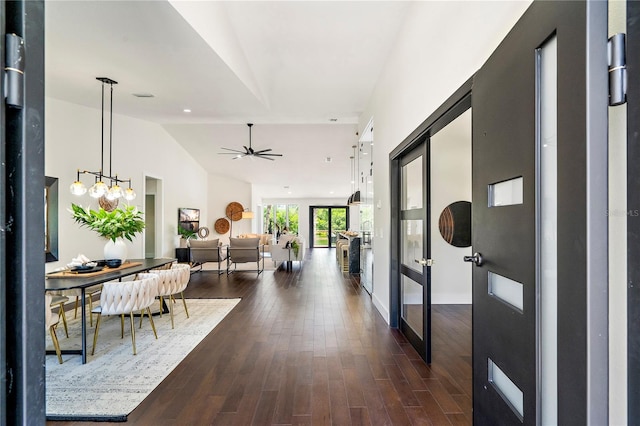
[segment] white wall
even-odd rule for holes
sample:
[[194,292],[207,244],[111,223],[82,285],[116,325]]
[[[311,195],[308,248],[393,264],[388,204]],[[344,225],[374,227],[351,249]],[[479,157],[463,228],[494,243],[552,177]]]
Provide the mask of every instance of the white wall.
[[431,241],[432,257],[435,263],[431,270],[432,286],[431,293],[433,304],[470,304],[472,300],[472,264],[463,262],[463,256],[472,255],[472,247],[455,247],[447,243],[440,234],[438,225],[440,212],[450,204],[457,201],[471,201],[472,184],[471,171],[471,109],[463,114],[431,138],[431,226],[432,234]]
[[[375,266],[373,301],[385,319],[389,320],[389,268],[390,260],[388,239],[390,222],[389,153],[474,73],[484,62],[531,3],[527,1],[506,1],[502,2],[415,2],[400,33],[367,108],[361,116],[359,130],[363,130],[371,117],[375,118],[375,147],[374,151],[375,177],[374,181],[375,205],[375,236],[373,244]],[[428,43],[429,40],[439,40],[439,43]],[[437,19],[447,15],[452,19]]]
[[253,222],[259,219],[256,214],[253,220],[243,219],[238,221],[234,221],[232,227],[229,232],[223,235],[217,234],[214,228],[215,221],[219,218],[226,218],[226,208],[229,203],[234,202],[238,202],[246,209],[255,210],[251,207],[252,203],[252,195],[251,184],[225,176],[209,174],[208,181],[209,193],[207,206],[208,216],[208,221],[201,222],[200,226],[207,226],[211,231],[208,239],[213,239],[217,238],[225,244],[228,244],[230,231],[236,237],[240,234],[252,232]]
[[[126,178],[131,177],[138,196],[132,203],[140,207],[144,204],[144,175],[152,176],[163,180],[164,209],[155,213],[163,215],[163,224],[157,237],[162,239],[162,253],[157,254],[166,257],[174,257],[175,239],[177,228],[177,208],[187,206],[203,208],[207,206],[207,172],[157,124],[114,114],[113,132],[113,173]],[[97,202],[87,195],[77,197],[70,194],[68,188],[75,179],[75,172],[78,168],[96,171],[100,168],[100,111],[46,97],[45,148],[45,175],[59,178],[59,261],[46,264],[47,271],[63,266],[80,252],[93,259],[103,259],[102,251],[105,242],[93,232],[74,223],[68,210],[72,201],[86,207],[97,208]],[[144,240],[141,235],[128,244],[128,258],[144,258]],[[90,187],[92,179],[87,175],[82,180]],[[108,170],[108,153],[104,160]],[[108,145],[108,131],[104,140]],[[205,209],[203,219],[208,218]]]

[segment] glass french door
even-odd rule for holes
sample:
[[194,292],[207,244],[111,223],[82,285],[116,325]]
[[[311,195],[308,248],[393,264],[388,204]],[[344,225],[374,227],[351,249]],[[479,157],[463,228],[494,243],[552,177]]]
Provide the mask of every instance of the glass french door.
[[426,225],[428,220],[427,191],[426,179],[427,173],[426,147],[427,143],[424,141],[402,158],[400,164],[400,186],[401,190],[400,207],[400,231],[399,235],[400,257],[400,328],[419,354],[429,363],[431,358],[430,343],[431,304],[430,299],[430,266],[428,261],[429,253],[429,248]]
[[337,237],[339,233],[348,230],[349,226],[348,207],[311,206],[310,209],[310,216],[311,220],[310,229],[310,247],[321,248],[329,248],[335,246]]

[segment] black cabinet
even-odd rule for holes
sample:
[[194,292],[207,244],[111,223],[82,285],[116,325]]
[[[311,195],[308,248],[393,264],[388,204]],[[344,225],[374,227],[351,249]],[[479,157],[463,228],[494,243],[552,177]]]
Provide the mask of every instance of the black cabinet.
[[190,261],[190,248],[186,247],[187,248],[176,248],[175,251],[175,256],[177,259],[178,263],[189,263]]

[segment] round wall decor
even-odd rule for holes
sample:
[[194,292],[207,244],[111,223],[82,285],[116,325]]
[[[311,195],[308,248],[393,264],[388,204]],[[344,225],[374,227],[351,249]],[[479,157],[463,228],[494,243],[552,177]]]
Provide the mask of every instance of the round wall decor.
[[226,208],[226,216],[233,221],[238,221],[242,219],[242,212],[244,211],[244,207],[240,203],[236,202],[230,202]]
[[208,227],[200,227],[197,232],[199,238],[202,239],[206,239],[208,236],[210,232]]
[[458,201],[447,205],[440,215],[438,226],[441,235],[446,242],[456,247],[467,247],[471,246],[471,203],[467,201]]
[[221,218],[217,219],[214,225],[214,230],[219,234],[225,234],[229,231],[230,225],[229,221],[225,218]]

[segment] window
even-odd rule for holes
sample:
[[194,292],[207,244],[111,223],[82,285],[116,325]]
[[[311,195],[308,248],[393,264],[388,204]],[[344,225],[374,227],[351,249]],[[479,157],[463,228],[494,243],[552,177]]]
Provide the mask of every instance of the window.
[[286,226],[289,233],[298,234],[299,226],[299,206],[296,204],[269,204],[264,206],[263,215],[263,229],[270,234],[276,234],[283,231]]

